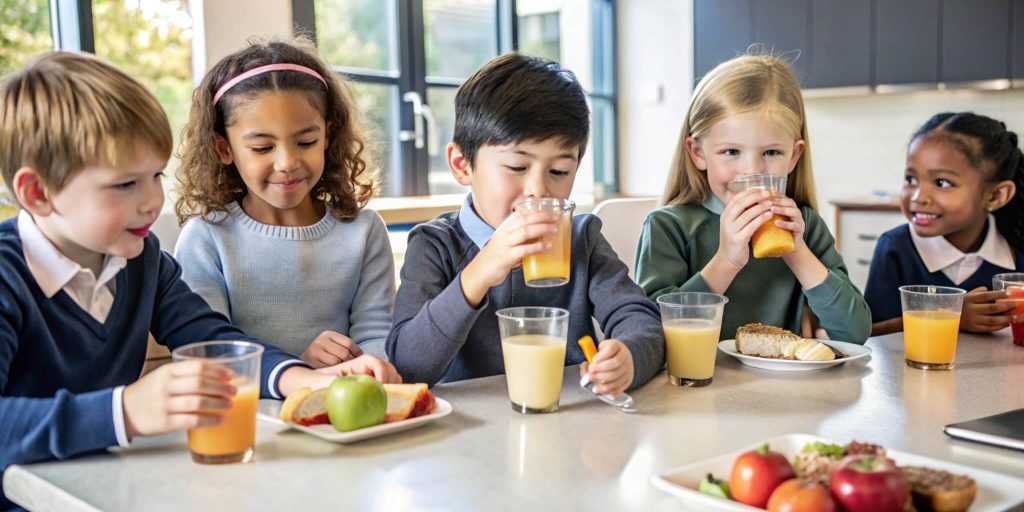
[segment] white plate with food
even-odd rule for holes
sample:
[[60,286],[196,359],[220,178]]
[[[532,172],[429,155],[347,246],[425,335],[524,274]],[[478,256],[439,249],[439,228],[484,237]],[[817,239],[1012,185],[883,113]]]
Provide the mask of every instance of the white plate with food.
[[784,329],[760,324],[747,324],[736,330],[736,339],[722,340],[717,347],[723,352],[740,360],[743,364],[762,369],[788,371],[801,371],[822,369],[867,357],[871,354],[871,349],[862,345],[839,341],[802,338]]
[[[257,416],[260,420],[292,428],[328,441],[345,444],[357,442],[419,427],[449,415],[453,410],[451,404],[445,400],[434,396],[428,391],[425,384],[415,385],[396,385],[386,384],[388,403],[384,423],[348,431],[340,431],[330,424],[323,400],[324,390],[313,391],[306,389],[303,396],[289,397],[289,401],[281,402],[261,401]],[[287,422],[282,417],[281,410],[285,407],[289,407]]]
[[[937,503],[966,505],[970,511],[1003,511],[1017,505],[1024,499],[1024,480],[1003,474],[894,450],[885,450],[885,456],[893,461],[907,477],[916,503]],[[656,487],[682,499],[688,509],[714,511],[743,511],[762,510],[735,500],[736,496],[729,498],[720,497],[700,491],[701,481],[711,474],[716,478],[729,481],[735,463],[740,456],[767,443],[771,451],[780,453],[792,462],[797,454],[805,451],[805,447],[818,443],[822,446],[848,449],[854,444],[864,447],[881,448],[873,445],[853,443],[841,447],[823,438],[805,434],[790,434],[767,440],[755,446],[690,464],[652,476],[652,482]],[[814,479],[814,476],[796,468],[797,477]],[[808,461],[806,453],[800,457],[806,468],[817,463]],[[834,459],[836,466],[841,465],[840,459]],[[829,458],[815,453],[816,457]],[[835,498],[834,490],[830,497]]]

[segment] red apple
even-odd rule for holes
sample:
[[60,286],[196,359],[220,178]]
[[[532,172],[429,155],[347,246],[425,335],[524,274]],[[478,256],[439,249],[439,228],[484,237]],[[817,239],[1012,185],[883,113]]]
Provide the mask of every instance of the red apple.
[[846,512],[901,512],[909,495],[910,486],[905,476],[891,459],[863,454],[846,456],[831,475],[830,488],[832,494]]
[[770,451],[766,444],[756,450],[746,452],[738,457],[734,463],[729,483],[729,488],[733,499],[745,504],[761,508],[765,507],[773,491],[782,483],[796,476],[794,469],[785,456],[779,453]]

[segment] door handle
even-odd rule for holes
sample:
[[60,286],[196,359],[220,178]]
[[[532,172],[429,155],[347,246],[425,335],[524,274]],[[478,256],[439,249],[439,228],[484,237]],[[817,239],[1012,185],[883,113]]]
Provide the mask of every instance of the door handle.
[[428,155],[432,157],[437,155],[439,151],[439,138],[435,119],[431,108],[423,102],[421,96],[415,91],[408,91],[402,95],[402,101],[412,103],[414,121],[413,130],[400,130],[399,135],[399,141],[413,141],[415,149],[421,149],[426,146]]

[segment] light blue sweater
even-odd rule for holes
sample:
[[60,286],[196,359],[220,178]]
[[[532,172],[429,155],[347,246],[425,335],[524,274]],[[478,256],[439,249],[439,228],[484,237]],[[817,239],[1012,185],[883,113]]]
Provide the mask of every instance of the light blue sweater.
[[195,217],[186,222],[177,243],[175,255],[182,268],[184,280],[217,311],[227,315],[234,325],[253,337],[269,342],[298,357],[322,331],[331,330],[344,334],[360,345],[365,352],[385,359],[384,342],[391,325],[395,290],[393,258],[385,224],[376,212],[364,208],[352,221],[340,222],[328,213],[317,224],[301,227],[284,227],[263,224],[248,216],[237,203],[230,203],[226,212],[211,215],[211,223]]

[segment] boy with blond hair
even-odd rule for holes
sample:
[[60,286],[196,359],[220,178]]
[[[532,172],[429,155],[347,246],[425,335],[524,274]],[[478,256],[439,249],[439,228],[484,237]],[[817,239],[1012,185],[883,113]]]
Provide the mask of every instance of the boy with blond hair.
[[[126,444],[133,438],[219,424],[235,393],[229,370],[195,361],[167,364],[139,379],[145,357],[148,334],[170,348],[204,340],[252,340],[213,310],[181,280],[180,266],[159,248],[157,238],[148,232],[160,213],[164,200],[161,179],[171,152],[172,138],[168,120],[155,97],[139,83],[106,62],[86,54],[55,52],[42,55],[0,85],[0,172],[22,212],[0,225],[0,473],[10,465],[64,457]],[[382,380],[399,380],[391,366],[367,355],[320,372],[264,343],[260,395],[277,399],[302,386],[325,387],[337,374],[368,373]],[[0,510],[12,504],[0,493]]]
[[614,395],[647,382],[664,365],[664,342],[659,312],[627,274],[627,269],[601,234],[601,220],[590,214],[573,217],[570,283],[556,288],[531,288],[524,284],[521,258],[549,250],[538,238],[555,233],[558,213],[513,211],[518,202],[531,198],[568,198],[589,136],[589,113],[585,93],[573,73],[548,60],[509,53],[487,63],[461,86],[455,98],[455,134],[447,149],[447,162],[455,180],[472,189],[460,211],[444,214],[411,230],[394,312],[394,326],[385,346],[390,360],[408,379],[429,384],[505,373],[495,311],[512,306],[547,306],[567,309],[570,313],[565,364],[583,363],[584,355],[575,340],[584,335],[595,336],[592,318],[597,320],[605,336],[591,366],[580,366],[597,385],[595,391]]

